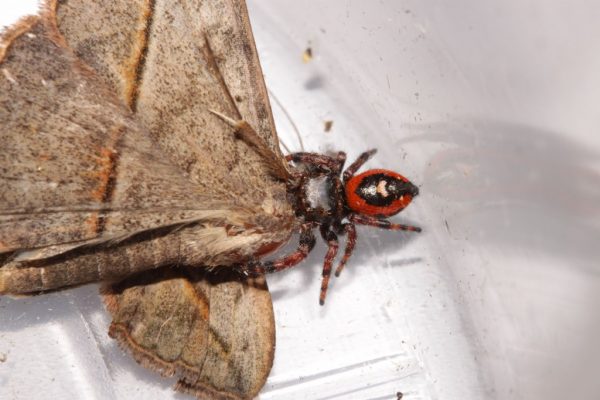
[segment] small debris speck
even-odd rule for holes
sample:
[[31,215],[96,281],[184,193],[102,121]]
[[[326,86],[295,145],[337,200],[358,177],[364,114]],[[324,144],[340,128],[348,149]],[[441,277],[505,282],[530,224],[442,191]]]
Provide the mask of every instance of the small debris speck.
[[302,55],[302,59],[304,63],[306,63],[310,62],[313,58],[313,52],[311,47],[309,45],[304,51]]
[[4,353],[0,353],[0,363],[3,363],[7,361],[7,355]]

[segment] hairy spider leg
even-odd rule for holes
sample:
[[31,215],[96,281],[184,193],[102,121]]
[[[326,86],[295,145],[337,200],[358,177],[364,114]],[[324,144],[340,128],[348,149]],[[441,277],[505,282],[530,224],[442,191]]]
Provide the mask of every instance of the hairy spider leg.
[[377,149],[372,149],[362,153],[348,168],[344,171],[343,176],[344,183],[351,179],[358,170],[365,163],[377,152]]
[[[343,224],[344,232],[347,236],[346,248],[345,249],[344,254],[335,272],[336,277],[339,277],[345,266],[352,255],[354,250],[357,238],[355,223],[351,221],[350,223]],[[344,183],[351,179],[354,175],[377,151],[377,149],[372,149],[362,153],[343,173],[343,179]]]
[[378,228],[389,230],[399,230],[406,231],[421,232],[421,228],[415,226],[399,224],[394,224],[387,220],[374,217],[356,214],[352,214],[349,216],[349,220],[357,224],[377,227]]
[[331,230],[329,226],[322,225],[320,229],[321,234],[322,238],[326,241],[328,246],[328,250],[325,257],[324,262],[322,273],[322,279],[320,295],[319,300],[320,305],[324,305],[325,300],[332,269],[332,265],[337,253],[339,245],[338,238],[336,234]]
[[312,231],[314,227],[312,223],[306,223],[301,226],[299,242],[297,250],[286,256],[275,260],[263,262],[259,261],[250,262],[242,266],[241,268],[243,272],[250,276],[259,276],[268,273],[276,272],[284,270],[294,266],[303,261],[314,247],[316,242],[316,239]]
[[339,277],[345,266],[347,262],[351,256],[355,247],[356,241],[357,239],[356,228],[354,223],[351,222],[344,224],[344,231],[347,236],[346,248],[345,249],[344,254],[335,272],[335,276]]

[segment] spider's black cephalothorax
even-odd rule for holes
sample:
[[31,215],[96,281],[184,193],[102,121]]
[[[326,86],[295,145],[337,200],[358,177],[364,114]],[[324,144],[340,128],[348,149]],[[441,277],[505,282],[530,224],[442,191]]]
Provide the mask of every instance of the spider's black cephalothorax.
[[356,241],[356,224],[367,225],[389,230],[422,231],[417,227],[391,223],[386,218],[399,212],[406,207],[418,193],[418,188],[401,175],[389,170],[370,170],[355,176],[356,171],[377,151],[371,150],[361,154],[358,159],[343,171],[346,156],[345,152],[339,152],[336,157],[332,157],[315,153],[295,153],[287,156],[286,160],[297,167],[288,182],[288,192],[292,203],[301,222],[299,245],[296,251],[280,259],[272,261],[250,263],[245,268],[247,273],[258,274],[279,271],[294,266],[305,258],[317,242],[312,230],[318,227],[322,237],[329,247],[324,261],[320,299],[320,304],[324,304],[333,262],[337,254],[338,246],[338,235],[347,234],[348,238],[344,253],[335,273],[336,277],[340,274],[353,252]]

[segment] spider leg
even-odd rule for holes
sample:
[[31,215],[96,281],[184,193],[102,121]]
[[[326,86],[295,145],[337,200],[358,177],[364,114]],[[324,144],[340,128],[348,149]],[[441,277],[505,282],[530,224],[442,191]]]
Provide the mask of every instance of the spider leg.
[[300,235],[299,244],[297,250],[286,256],[275,260],[263,262],[258,261],[250,262],[241,266],[241,270],[246,274],[250,276],[259,276],[268,273],[276,272],[284,270],[294,266],[303,261],[314,247],[316,240],[312,230],[313,224],[302,224]]
[[401,230],[406,231],[421,232],[421,228],[414,226],[400,224],[396,224],[392,223],[386,219],[382,219],[374,217],[356,214],[353,214],[348,217],[351,222],[362,225],[366,225],[388,230]]
[[358,169],[372,157],[377,151],[376,149],[371,149],[371,150],[364,152],[345,170],[343,174],[343,179],[345,183],[356,173]]
[[286,161],[292,161],[295,163],[299,163],[311,165],[317,168],[322,172],[326,172],[340,173],[346,160],[346,154],[343,152],[338,152],[337,156],[333,157],[316,153],[299,152],[290,154],[285,157]]
[[320,305],[324,305],[325,300],[327,293],[328,286],[331,274],[333,262],[337,254],[338,247],[339,245],[337,235],[331,230],[329,226],[321,225],[321,234],[323,238],[327,242],[328,250],[325,257],[324,262],[322,274],[322,279],[320,295],[319,300]]
[[345,266],[347,262],[351,256],[355,247],[357,237],[355,223],[351,222],[344,225],[344,230],[347,235],[347,241],[345,250],[342,258],[335,272],[335,276],[339,277]]

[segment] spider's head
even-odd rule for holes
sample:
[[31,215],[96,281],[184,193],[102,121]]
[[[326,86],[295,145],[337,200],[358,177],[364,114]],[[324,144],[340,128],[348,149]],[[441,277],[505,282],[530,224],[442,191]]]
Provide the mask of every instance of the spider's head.
[[351,178],[347,183],[345,189],[347,206],[356,213],[381,217],[388,217],[397,214],[405,208],[419,192],[418,187],[413,184],[403,176],[395,172],[381,169],[373,169],[362,173]]

